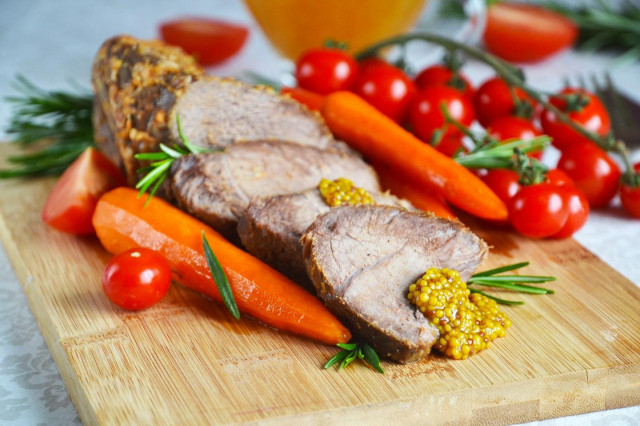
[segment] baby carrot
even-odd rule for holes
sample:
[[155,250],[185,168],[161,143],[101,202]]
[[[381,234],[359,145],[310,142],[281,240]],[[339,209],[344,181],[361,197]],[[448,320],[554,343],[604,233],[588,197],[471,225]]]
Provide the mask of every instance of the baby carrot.
[[322,110],[322,114],[329,127],[336,137],[343,140],[373,162],[384,164],[397,171],[401,171],[405,178],[418,186],[425,186],[436,189],[440,193],[451,203],[457,207],[481,218],[499,220],[507,218],[508,212],[504,203],[476,176],[468,169],[421,141],[355,94],[343,90],[326,95]]
[[306,106],[313,111],[319,111],[321,108],[324,101],[324,96],[308,90],[297,87],[284,87],[281,89],[281,93],[287,95],[293,99]]
[[382,188],[389,191],[393,194],[409,201],[416,207],[424,211],[428,211],[437,216],[449,219],[456,219],[456,217],[441,195],[426,187],[419,187],[403,178],[387,167],[373,163],[372,165],[378,174]]
[[278,329],[290,331],[329,344],[348,342],[351,336],[349,331],[336,319],[318,299],[298,285],[259,260],[228,242],[218,233],[203,223],[156,197],[151,198],[145,208],[146,197],[138,198],[138,191],[130,188],[121,187],[107,193],[100,198],[93,217],[93,223],[98,237],[107,251],[116,254],[134,247],[146,247],[160,252],[167,258],[174,272],[174,279],[183,285],[218,301],[222,299],[210,273],[203,250],[202,237],[203,232],[225,272],[240,311]]

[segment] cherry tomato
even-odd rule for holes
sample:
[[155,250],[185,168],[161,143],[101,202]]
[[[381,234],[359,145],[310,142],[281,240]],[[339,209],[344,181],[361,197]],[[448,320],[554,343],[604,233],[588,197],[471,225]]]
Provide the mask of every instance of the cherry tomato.
[[[622,205],[626,212],[633,217],[640,218],[640,187],[633,187],[627,184],[623,183],[620,188],[619,194]],[[634,169],[637,174],[640,174],[640,163],[637,163],[634,165]]]
[[548,182],[558,186],[568,186],[575,187],[575,184],[569,175],[562,170],[558,169],[552,169],[547,172],[546,178]]
[[42,220],[49,225],[60,231],[76,234],[90,234],[94,232],[91,220],[97,203],[101,195],[118,186],[125,186],[127,182],[122,173],[108,158],[93,148],[87,148],[65,171],[53,187],[46,200],[42,212]]
[[392,119],[398,122],[402,122],[406,120],[409,108],[416,91],[415,83],[400,69],[385,63],[378,63],[376,64],[369,64],[360,74],[356,80],[352,90],[380,111]]
[[[416,134],[423,140],[427,142],[431,140],[434,131],[443,127],[445,123],[445,117],[441,109],[441,105],[445,106],[452,118],[466,126],[471,125],[475,118],[475,114],[471,102],[460,92],[447,86],[433,86],[420,90],[416,95],[413,103],[410,109],[410,121]],[[449,125],[445,134],[447,136],[457,135],[461,132],[452,125]]]
[[420,89],[433,86],[449,86],[462,92],[471,99],[473,98],[474,90],[473,86],[466,76],[459,72],[458,75],[459,79],[458,83],[463,87],[456,87],[456,82],[454,79],[454,72],[445,65],[434,65],[424,69],[416,76],[415,80],[416,86]]
[[523,235],[534,238],[542,238],[551,236],[561,231],[568,218],[569,210],[566,200],[566,188],[548,183],[541,183],[523,187],[511,200],[508,204],[509,212],[509,220],[514,228]]
[[[501,117],[514,115],[515,111],[515,105],[509,85],[502,79],[497,76],[483,83],[477,90],[474,96],[473,101],[478,120],[484,127],[488,127],[492,122]],[[534,110],[537,106],[536,102],[528,96],[525,92],[518,88],[514,88],[517,98],[531,103]]]
[[566,190],[565,199],[569,211],[567,219],[560,231],[552,235],[551,238],[557,238],[557,239],[570,237],[586,223],[589,213],[589,205],[588,201],[582,192],[577,188],[563,182],[560,186],[561,186]]
[[489,51],[500,57],[509,61],[520,62],[534,62],[542,60],[572,45],[575,41],[578,34],[577,26],[569,19],[546,8],[534,5],[503,3],[497,3],[490,6],[487,13],[487,21],[484,36],[484,41]]
[[575,184],[584,194],[589,202],[591,208],[596,208],[606,206],[616,194],[621,174],[620,168],[607,153],[591,142],[581,142],[572,145],[563,152],[559,160],[557,167],[565,172],[571,177]]
[[171,281],[171,270],[168,261],[158,252],[145,248],[134,248],[114,256],[106,265],[102,280],[104,292],[113,303],[122,308],[129,310],[139,310],[147,308],[160,301],[168,291]]
[[462,136],[458,135],[452,135],[448,136],[444,136],[434,148],[440,152],[450,157],[452,157],[461,150],[464,152],[466,151],[462,141]]
[[161,37],[166,43],[181,47],[187,53],[195,56],[199,63],[204,66],[218,64],[228,59],[237,53],[245,44],[248,34],[248,29],[243,26],[215,19],[193,17],[174,20],[160,24]]
[[[536,127],[531,121],[520,117],[510,116],[504,116],[496,119],[489,124],[488,132],[490,136],[500,141],[505,141],[511,139],[518,139],[526,141],[541,135],[540,131]],[[528,155],[534,158],[541,159],[543,150],[536,150],[538,151],[529,152]]]
[[[584,89],[566,88],[559,93],[566,95],[573,94],[582,94],[588,99],[588,103],[578,111],[566,111],[567,107],[566,100],[560,97],[551,97],[549,102],[567,114],[570,119],[584,128],[601,136],[607,135],[611,128],[610,117],[601,101],[593,94]],[[575,143],[584,141],[589,142],[591,141],[583,136],[563,122],[559,121],[555,114],[547,110],[542,112],[540,119],[542,127],[545,133],[553,138],[552,144],[561,150],[565,149]]]
[[351,89],[356,79],[359,69],[359,65],[351,55],[344,51],[336,48],[315,48],[307,51],[300,57],[296,65],[296,70],[295,75],[298,85],[303,88],[322,95],[325,95],[335,91]]
[[522,186],[519,182],[519,176],[517,172],[506,169],[494,169],[489,171],[481,178],[497,196],[507,205],[513,197],[519,192]]

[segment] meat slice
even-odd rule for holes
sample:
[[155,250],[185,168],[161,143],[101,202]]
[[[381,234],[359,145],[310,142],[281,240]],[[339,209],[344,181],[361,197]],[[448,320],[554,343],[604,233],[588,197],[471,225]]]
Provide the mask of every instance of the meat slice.
[[429,267],[457,269],[463,280],[468,279],[487,254],[487,245],[459,222],[388,206],[348,206],[334,208],[317,219],[302,237],[303,254],[308,272],[317,292],[331,311],[339,317],[359,338],[368,343],[381,355],[402,363],[410,363],[427,355],[438,337],[438,331],[407,299],[409,285],[416,281]]
[[182,157],[175,161],[171,169],[172,177],[171,181],[173,197],[181,208],[207,223],[233,241],[238,242],[236,229],[238,220],[243,214],[251,199],[257,196],[268,196],[300,192],[316,186],[322,178],[333,179],[344,177],[351,179],[356,185],[375,192],[380,190],[375,172],[359,157],[336,150],[325,150],[297,144],[279,141],[254,141],[238,144],[233,144],[223,151]]
[[95,138],[98,146],[123,168],[131,185],[138,180],[137,170],[141,165],[134,157],[136,153],[159,151],[159,142],[171,145],[180,141],[175,117],[179,114],[185,135],[196,145],[215,148],[223,148],[235,142],[250,140],[284,140],[324,148],[336,146],[343,150],[346,145],[336,143],[320,116],[288,97],[278,95],[266,87],[254,87],[236,80],[205,76],[202,70],[191,57],[178,48],[169,46],[157,41],[144,41],[128,36],[117,36],[106,41],[99,50],[93,64],[92,79],[95,95],[93,117]]
[[[315,220],[319,216],[327,212],[330,208],[326,203],[316,187],[303,192],[265,197],[259,197],[252,199],[244,213],[240,218],[237,229],[239,236],[244,247],[252,254],[275,268],[293,280],[313,291],[313,286],[306,272],[300,239],[305,231]],[[393,205],[413,210],[414,208],[408,201],[400,199],[388,193],[369,192],[377,204]]]

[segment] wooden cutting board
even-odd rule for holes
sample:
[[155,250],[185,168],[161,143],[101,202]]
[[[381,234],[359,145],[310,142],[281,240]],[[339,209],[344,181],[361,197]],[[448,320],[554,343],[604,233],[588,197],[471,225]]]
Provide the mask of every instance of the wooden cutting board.
[[45,339],[84,424],[198,424],[260,422],[267,424],[385,423],[420,424],[506,424],[536,420],[640,404],[640,290],[573,240],[532,241],[510,232],[489,229],[476,231],[493,247],[485,268],[527,260],[532,262],[526,273],[557,276],[553,296],[524,296],[527,305],[505,308],[514,323],[505,338],[496,341],[491,349],[464,361],[452,361],[435,355],[409,366],[382,362],[387,374],[381,375],[364,364],[355,364],[344,370],[322,370],[323,363],[336,352],[336,348],[277,331],[246,317],[238,322],[215,303],[175,284],[161,303],[141,313],[126,312],[113,306],[103,294],[99,278],[109,256],[94,237],[72,237],[48,228],[40,220],[41,209],[54,179],[0,182],[0,236]]

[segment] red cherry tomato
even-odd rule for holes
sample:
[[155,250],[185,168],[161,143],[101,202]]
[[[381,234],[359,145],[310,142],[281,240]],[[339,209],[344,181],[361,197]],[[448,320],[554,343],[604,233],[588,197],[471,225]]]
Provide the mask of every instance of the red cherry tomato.
[[509,212],[509,220],[514,228],[523,235],[534,238],[541,238],[548,237],[557,233],[562,229],[568,219],[569,209],[566,200],[566,188],[548,183],[541,183],[523,187],[511,200],[508,204]]
[[[640,187],[633,187],[627,184],[623,183],[620,188],[619,194],[622,205],[626,212],[633,217],[640,218]],[[640,174],[640,163],[637,163],[633,166],[636,173]]]
[[462,87],[455,87],[454,72],[445,65],[434,65],[424,69],[416,76],[415,80],[416,86],[420,89],[433,86],[449,86],[462,92],[471,99],[473,98],[474,90],[473,86],[466,76],[459,72],[458,75]]
[[552,169],[547,172],[546,178],[548,182],[558,186],[568,186],[575,187],[575,184],[569,175],[562,170],[558,169]]
[[577,26],[569,19],[546,8],[534,5],[503,3],[497,3],[490,6],[487,13],[487,22],[484,34],[484,41],[489,51],[500,57],[509,61],[520,62],[534,62],[542,60],[572,45],[578,34]]
[[103,194],[116,187],[126,185],[127,183],[121,171],[105,156],[93,148],[88,148],[76,159],[62,175],[51,190],[45,202],[42,213],[42,220],[49,225],[61,231],[76,234],[93,234],[92,216],[99,198]]
[[[588,104],[583,107],[578,111],[572,111],[566,112],[567,104],[565,99],[557,97],[551,97],[549,102],[567,114],[570,119],[584,128],[601,136],[608,134],[611,128],[610,117],[601,101],[593,94],[584,89],[566,88],[559,93],[564,94],[582,94],[588,98]],[[591,141],[583,136],[563,122],[559,121],[555,114],[547,110],[542,112],[540,119],[542,127],[545,133],[553,138],[552,144],[562,151],[576,142],[589,142]]]
[[[470,101],[460,92],[447,86],[433,86],[420,90],[416,95],[413,103],[410,109],[410,121],[416,134],[424,141],[429,142],[431,139],[434,131],[442,128],[446,122],[445,117],[441,109],[441,105],[445,106],[452,118],[466,126],[471,125],[475,118],[475,114]],[[445,134],[446,136],[459,135],[460,131],[452,125],[449,125]]]
[[[526,141],[541,135],[540,131],[536,127],[531,121],[520,117],[510,116],[504,116],[496,119],[489,124],[488,132],[490,136],[500,141],[505,141],[511,139],[518,139]],[[534,158],[541,159],[543,150],[538,150],[528,153],[528,155]]]
[[489,171],[481,178],[505,204],[508,204],[511,199],[520,191],[521,185],[519,182],[519,175],[514,171],[506,169],[494,169]]
[[113,257],[106,265],[102,280],[104,292],[113,303],[122,308],[129,310],[139,310],[147,308],[160,301],[168,291],[171,281],[171,271],[168,261],[158,252],[144,248],[134,248]]
[[606,206],[616,194],[621,174],[620,168],[607,153],[591,142],[581,142],[572,145],[563,152],[558,163],[557,168],[562,170],[568,174],[574,182],[575,186],[583,192],[589,202],[591,208],[596,208]]
[[351,89],[356,79],[359,69],[359,65],[351,55],[342,50],[334,48],[317,48],[306,51],[299,59],[296,65],[296,70],[295,75],[298,85],[303,88],[322,95],[325,95],[335,91]]
[[566,190],[565,199],[569,211],[567,219],[560,231],[550,237],[553,238],[557,238],[557,239],[570,237],[586,223],[589,213],[589,205],[588,201],[582,192],[577,188],[565,183],[560,185]]
[[[474,96],[473,101],[478,120],[484,127],[488,127],[492,122],[501,117],[514,115],[515,111],[515,104],[508,84],[502,78],[495,77],[483,83],[477,90]],[[525,100],[531,103],[534,110],[537,106],[536,102],[528,96],[525,92],[518,88],[513,88],[518,99]]]
[[458,135],[453,135],[449,136],[444,136],[437,145],[434,146],[435,149],[444,154],[450,157],[452,157],[461,150],[464,152],[466,151],[462,141],[462,136]]
[[248,34],[248,29],[243,26],[213,19],[193,17],[174,20],[160,24],[161,37],[166,43],[181,47],[187,53],[195,56],[199,63],[204,66],[218,64],[235,55],[245,44]]
[[416,88],[414,82],[400,69],[384,63],[369,64],[360,74],[356,80],[352,90],[380,111],[395,121],[402,122],[406,120],[410,104],[416,92]]

